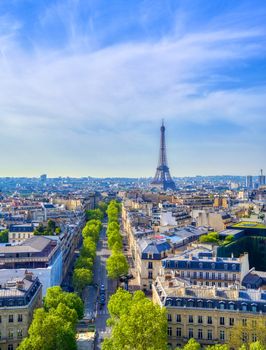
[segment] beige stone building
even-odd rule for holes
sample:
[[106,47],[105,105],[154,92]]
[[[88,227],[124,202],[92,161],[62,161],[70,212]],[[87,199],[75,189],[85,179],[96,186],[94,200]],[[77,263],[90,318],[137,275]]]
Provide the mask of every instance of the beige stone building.
[[266,319],[266,295],[265,291],[244,289],[233,286],[225,288],[219,288],[212,286],[205,286],[193,285],[179,278],[174,278],[170,275],[158,276],[153,287],[153,301],[163,307],[166,307],[168,320],[168,341],[170,348],[174,349],[178,346],[183,346],[190,338],[194,338],[203,346],[212,345],[218,343],[228,343],[232,334],[235,325],[244,326],[244,332],[242,333],[243,341],[256,341],[260,335],[256,330],[256,324],[265,325]]
[[152,284],[155,280],[159,273],[161,269],[161,260],[165,258],[172,250],[171,245],[166,241],[157,240],[153,239],[142,239],[137,241],[137,252],[135,261],[136,269],[136,276],[137,282],[141,289],[148,291],[152,291]]
[[42,306],[42,287],[38,278],[33,276],[33,274],[28,272],[22,274],[21,271],[12,270],[10,273],[11,278],[7,279],[0,276],[0,350],[13,350],[17,348],[20,343],[27,335],[28,329],[32,320],[34,309]]

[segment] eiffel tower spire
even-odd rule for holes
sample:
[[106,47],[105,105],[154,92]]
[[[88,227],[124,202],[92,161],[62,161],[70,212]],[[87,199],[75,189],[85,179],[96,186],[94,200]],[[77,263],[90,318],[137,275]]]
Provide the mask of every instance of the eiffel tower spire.
[[165,190],[170,189],[175,190],[175,184],[171,177],[169,169],[167,162],[166,148],[165,137],[165,131],[164,120],[162,120],[162,124],[160,129],[161,133],[160,142],[160,148],[158,165],[157,167],[155,176],[151,184],[154,187]]

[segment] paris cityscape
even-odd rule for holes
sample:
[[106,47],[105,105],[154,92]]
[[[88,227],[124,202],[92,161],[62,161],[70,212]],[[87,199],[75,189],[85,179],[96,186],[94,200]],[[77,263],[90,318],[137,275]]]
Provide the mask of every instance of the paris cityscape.
[[0,350],[266,350],[266,122],[266,71],[265,67],[266,39],[266,4],[260,0],[212,0],[111,0],[1,0],[0,5],[0,134],[1,155],[0,176]]

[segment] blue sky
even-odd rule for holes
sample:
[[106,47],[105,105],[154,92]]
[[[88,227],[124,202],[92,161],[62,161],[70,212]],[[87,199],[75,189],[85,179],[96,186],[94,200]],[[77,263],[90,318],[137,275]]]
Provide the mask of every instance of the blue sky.
[[260,168],[266,168],[266,3],[260,0],[211,0],[111,0],[0,0],[0,143],[1,155],[0,176],[37,176],[43,172],[51,176],[65,175],[74,176],[153,176],[157,162],[159,142],[159,130],[161,119],[165,119],[169,165],[173,176],[228,174],[257,174]]

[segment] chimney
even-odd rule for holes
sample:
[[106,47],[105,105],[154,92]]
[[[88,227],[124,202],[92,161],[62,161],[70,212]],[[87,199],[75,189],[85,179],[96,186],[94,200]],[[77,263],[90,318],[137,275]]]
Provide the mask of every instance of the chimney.
[[32,281],[33,279],[33,273],[29,271],[26,270],[25,273],[25,279],[29,280],[27,281]]
[[16,282],[16,285],[17,289],[24,289],[24,281],[22,280],[20,280]]

